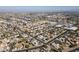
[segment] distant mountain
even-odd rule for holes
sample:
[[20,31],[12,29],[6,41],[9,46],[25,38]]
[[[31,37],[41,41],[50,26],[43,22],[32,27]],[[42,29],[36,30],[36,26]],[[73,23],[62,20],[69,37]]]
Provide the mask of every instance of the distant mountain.
[[0,12],[79,12],[79,7],[77,6],[0,6]]
[[74,9],[72,10],[69,11],[75,12],[79,12],[79,9]]

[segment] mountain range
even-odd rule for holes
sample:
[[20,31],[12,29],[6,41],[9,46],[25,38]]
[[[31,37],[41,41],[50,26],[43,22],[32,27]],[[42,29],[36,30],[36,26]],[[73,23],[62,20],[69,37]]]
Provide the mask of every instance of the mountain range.
[[0,12],[67,12],[65,11],[72,12],[79,12],[79,6],[0,6]]

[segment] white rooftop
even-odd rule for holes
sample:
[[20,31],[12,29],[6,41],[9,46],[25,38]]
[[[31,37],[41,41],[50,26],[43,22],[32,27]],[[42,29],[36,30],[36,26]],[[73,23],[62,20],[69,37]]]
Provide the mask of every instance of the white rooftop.
[[77,30],[78,28],[74,26],[75,27],[71,27],[67,28],[69,27],[64,27],[65,29],[72,30]]
[[51,25],[56,25],[58,23],[56,22],[50,22]]
[[59,24],[57,25],[56,26],[56,27],[60,27],[64,26]]

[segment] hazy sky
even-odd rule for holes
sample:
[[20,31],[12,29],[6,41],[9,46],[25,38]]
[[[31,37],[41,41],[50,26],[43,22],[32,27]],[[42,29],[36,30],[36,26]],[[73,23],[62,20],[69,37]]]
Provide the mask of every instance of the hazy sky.
[[24,12],[22,11],[30,12],[28,11],[37,12],[41,12],[42,10],[42,12],[46,11],[44,12],[49,11],[68,11],[79,10],[79,7],[77,6],[71,6],[73,7],[69,6],[0,6],[0,11],[3,12],[7,11],[12,12],[10,11],[19,12]]

